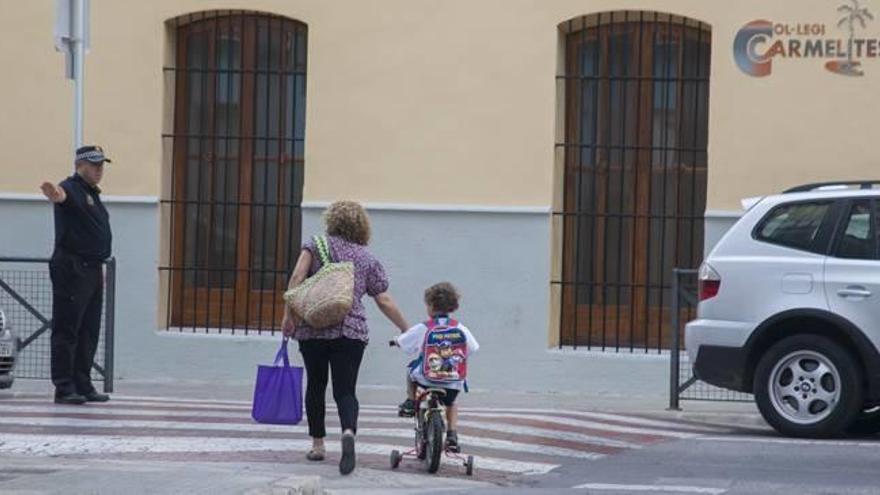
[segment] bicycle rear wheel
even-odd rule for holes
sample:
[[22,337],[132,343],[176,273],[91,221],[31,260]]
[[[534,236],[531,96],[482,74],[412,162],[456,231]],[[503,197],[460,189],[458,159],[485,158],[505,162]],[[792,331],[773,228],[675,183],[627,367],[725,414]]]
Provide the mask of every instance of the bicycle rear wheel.
[[443,451],[443,434],[444,426],[440,413],[436,411],[432,411],[429,415],[425,425],[427,429],[426,461],[427,471],[432,474],[437,472],[439,468]]

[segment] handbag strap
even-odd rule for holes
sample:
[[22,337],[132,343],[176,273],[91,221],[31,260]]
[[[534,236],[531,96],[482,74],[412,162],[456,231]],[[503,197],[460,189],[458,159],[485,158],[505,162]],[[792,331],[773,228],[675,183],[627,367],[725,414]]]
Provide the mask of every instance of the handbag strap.
[[322,266],[326,266],[332,262],[328,240],[325,236],[314,236],[313,238],[315,243]]
[[274,365],[277,366],[282,359],[285,369],[290,367],[288,352],[288,337],[283,337],[282,342],[280,348],[277,353],[274,361]]

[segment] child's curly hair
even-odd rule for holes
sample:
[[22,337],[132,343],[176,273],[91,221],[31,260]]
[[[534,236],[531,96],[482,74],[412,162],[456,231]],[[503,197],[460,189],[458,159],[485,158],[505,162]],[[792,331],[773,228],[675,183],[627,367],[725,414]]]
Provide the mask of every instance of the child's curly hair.
[[338,201],[331,204],[324,213],[324,219],[326,226],[326,231],[328,235],[340,237],[350,242],[361,245],[367,245],[370,239],[371,231],[369,218],[365,210],[359,203],[352,201]]
[[425,290],[424,300],[434,313],[451,313],[455,311],[459,308],[459,294],[454,286],[447,282],[443,282],[434,285]]

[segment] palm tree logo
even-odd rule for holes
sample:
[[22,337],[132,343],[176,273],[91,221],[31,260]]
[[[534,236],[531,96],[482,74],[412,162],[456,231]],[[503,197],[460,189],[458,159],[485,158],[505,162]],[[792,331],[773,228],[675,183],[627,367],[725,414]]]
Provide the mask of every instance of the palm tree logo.
[[858,0],[850,0],[851,5],[842,5],[836,10],[844,16],[838,22],[838,27],[842,27],[846,24],[849,34],[848,51],[846,60],[839,60],[831,61],[826,64],[826,68],[831,71],[839,74],[853,76],[860,76],[865,75],[860,68],[861,62],[853,60],[853,42],[855,34],[855,24],[858,22],[862,29],[866,29],[866,20],[874,20],[873,15],[865,8],[861,7]]

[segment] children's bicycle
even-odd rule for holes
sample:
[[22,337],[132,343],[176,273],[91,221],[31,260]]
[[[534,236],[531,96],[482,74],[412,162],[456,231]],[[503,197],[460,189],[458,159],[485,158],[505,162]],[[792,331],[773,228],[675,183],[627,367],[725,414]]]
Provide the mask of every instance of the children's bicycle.
[[390,455],[391,469],[397,469],[404,458],[413,457],[423,462],[428,472],[432,474],[438,472],[443,455],[461,462],[468,476],[472,476],[474,469],[474,459],[472,455],[464,456],[446,446],[444,440],[446,429],[445,416],[445,408],[441,400],[446,394],[445,390],[438,388],[425,388],[419,387],[416,394],[415,407],[415,444],[413,449],[403,453],[393,449]]

